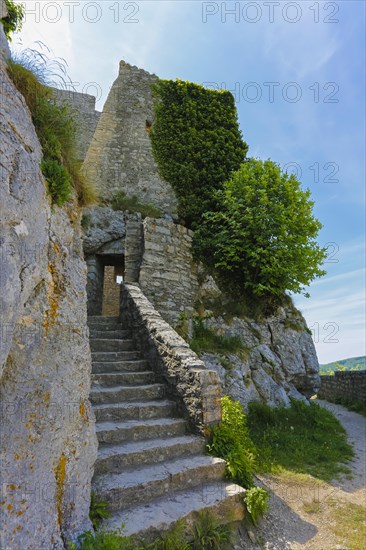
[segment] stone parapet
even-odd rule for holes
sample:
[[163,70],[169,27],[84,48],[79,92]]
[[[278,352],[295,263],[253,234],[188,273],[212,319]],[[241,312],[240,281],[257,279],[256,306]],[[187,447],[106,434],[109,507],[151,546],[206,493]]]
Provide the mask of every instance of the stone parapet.
[[221,390],[220,383],[216,372],[209,370],[188,345],[159,314],[137,285],[127,284],[122,286],[121,299],[121,313],[122,321],[130,327],[134,339],[138,347],[158,374],[168,383],[171,397],[175,398],[182,413],[196,432],[205,433],[208,427],[217,423],[221,420],[221,408],[220,404]]
[[321,376],[321,387],[318,393],[318,398],[333,402],[342,399],[353,401],[353,402],[366,403],[366,370],[362,371],[336,371],[334,376]]

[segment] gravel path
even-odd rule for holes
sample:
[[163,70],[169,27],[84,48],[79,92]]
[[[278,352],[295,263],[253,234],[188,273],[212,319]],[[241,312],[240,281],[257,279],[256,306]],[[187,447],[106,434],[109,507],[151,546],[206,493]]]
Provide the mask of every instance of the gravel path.
[[346,546],[340,543],[334,532],[334,525],[337,520],[337,513],[341,513],[342,507],[350,503],[366,506],[366,418],[341,406],[320,400],[316,400],[320,405],[333,412],[345,428],[349,441],[354,445],[355,455],[353,461],[348,464],[352,471],[352,479],[344,478],[341,482],[337,480],[331,483],[327,483],[317,480],[311,476],[303,476],[299,478],[283,475],[276,477],[269,475],[260,475],[257,484],[266,488],[270,493],[270,509],[262,521],[259,528],[250,533],[242,532],[240,542],[235,545],[235,550],[347,550]]
[[[365,506],[366,502],[366,417],[348,410],[340,405],[321,400],[317,400],[318,404],[332,412],[342,424],[347,433],[348,439],[354,446],[355,456],[354,460],[348,464],[352,471],[353,479],[345,479],[341,481],[333,481],[332,486],[339,487],[345,492],[352,493],[354,497],[361,496],[360,504]],[[355,497],[351,500],[355,503]]]

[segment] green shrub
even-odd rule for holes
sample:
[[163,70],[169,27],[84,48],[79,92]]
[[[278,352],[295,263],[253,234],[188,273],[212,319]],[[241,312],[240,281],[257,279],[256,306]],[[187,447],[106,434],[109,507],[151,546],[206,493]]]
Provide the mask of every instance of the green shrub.
[[257,448],[256,468],[263,472],[275,472],[282,469],[290,470],[299,473],[310,474],[328,482],[343,473],[349,473],[349,469],[345,465],[353,456],[353,450],[347,441],[345,430],[340,423],[331,412],[312,402],[308,404],[298,400],[293,400],[290,407],[280,407],[272,408],[265,404],[255,402],[249,403],[249,410],[247,418],[250,437]]
[[209,90],[200,85],[189,82],[165,80],[159,80],[153,89],[157,99],[156,108],[156,117],[150,134],[153,151],[161,176],[171,184],[177,195],[179,202],[178,213],[190,227],[197,227],[205,211],[215,209],[216,202],[213,191],[221,188],[233,170],[237,170],[245,157],[248,148],[241,135],[238,124],[234,98],[230,92]]
[[255,448],[249,436],[245,414],[242,405],[238,402],[232,401],[227,395],[221,399],[222,409],[222,420],[219,425],[214,427],[211,432],[208,448],[211,455],[225,459],[227,463],[227,477],[240,485],[247,488],[253,486],[253,476],[255,461]]
[[193,323],[193,336],[189,343],[192,350],[199,354],[207,352],[208,353],[228,354],[229,353],[236,354],[240,356],[245,355],[246,349],[239,336],[225,336],[219,334],[214,330],[205,326],[204,321],[200,319],[196,319]]
[[225,544],[229,544],[232,539],[232,527],[228,524],[223,524],[219,522],[218,518],[207,510],[204,510],[198,513],[198,517],[193,527],[193,540],[190,546],[191,550],[221,550]]
[[269,494],[265,489],[257,487],[252,487],[246,491],[244,498],[244,502],[250,519],[252,523],[256,526],[258,525],[258,521],[264,514],[268,508],[268,502]]
[[30,111],[32,118],[43,152],[43,159],[41,163],[41,168],[48,185],[48,190],[52,198],[53,203],[60,206],[72,198],[72,189],[74,189],[81,207],[92,204],[97,200],[94,188],[81,173],[75,157],[75,143],[76,129],[72,114],[67,106],[60,107],[53,102],[53,90],[45,84],[50,76],[45,56],[33,50],[26,50],[8,62],[8,73],[14,84],[23,96]]
[[140,212],[143,218],[147,217],[158,218],[162,216],[162,212],[152,204],[146,204],[140,203],[138,197],[135,195],[128,197],[124,191],[118,191],[110,201],[111,207],[115,210],[127,211],[134,212]]
[[13,0],[5,0],[5,4],[8,12],[8,16],[1,20],[1,22],[4,28],[5,35],[10,42],[11,40],[11,33],[15,33],[20,31],[22,27],[25,14],[25,8],[24,4],[15,3]]
[[326,257],[326,250],[319,247],[315,239],[321,227],[320,222],[314,218],[312,213],[313,203],[310,199],[310,192],[301,190],[299,183],[294,176],[283,173],[278,165],[269,160],[264,162],[253,159],[247,159],[225,184],[223,190],[216,193],[216,198],[220,207],[217,211],[207,212],[201,225],[196,232],[194,240],[195,255],[214,271],[224,286],[231,287],[234,295],[240,298],[244,292],[276,302],[282,300],[286,291],[297,293],[304,292],[304,288],[315,278],[325,274],[319,267]]
[[111,514],[108,509],[108,503],[104,502],[100,500],[95,492],[91,490],[91,500],[90,505],[89,516],[95,530],[99,528],[100,525],[103,520],[109,518]]

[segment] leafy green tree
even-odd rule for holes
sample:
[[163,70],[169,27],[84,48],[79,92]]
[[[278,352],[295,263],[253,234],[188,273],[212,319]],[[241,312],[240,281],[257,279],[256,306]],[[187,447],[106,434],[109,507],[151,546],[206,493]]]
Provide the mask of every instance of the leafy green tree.
[[312,280],[326,273],[320,267],[326,256],[326,249],[319,247],[315,240],[322,225],[313,215],[313,203],[310,199],[310,191],[301,189],[300,184],[293,175],[284,174],[278,165],[270,160],[263,161],[249,158],[231,177],[216,195],[221,207],[219,211],[209,212],[204,215],[202,224],[195,234],[195,245],[196,255],[214,269],[221,280],[238,297],[247,292],[253,296],[261,296],[275,303],[284,296],[286,290],[296,293],[304,293],[304,288]]
[[11,41],[11,33],[18,32],[21,30],[25,14],[25,8],[23,4],[18,4],[11,0],[5,0],[5,4],[8,12],[8,16],[1,20],[3,25],[5,34],[8,40]]

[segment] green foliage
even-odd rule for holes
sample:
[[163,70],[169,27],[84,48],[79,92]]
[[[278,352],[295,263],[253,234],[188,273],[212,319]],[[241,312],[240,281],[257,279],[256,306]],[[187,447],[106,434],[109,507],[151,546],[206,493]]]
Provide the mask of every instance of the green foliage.
[[100,500],[97,495],[93,490],[91,493],[91,498],[89,514],[90,519],[93,525],[94,529],[98,529],[100,525],[103,520],[109,518],[111,514],[108,509],[108,504]]
[[346,462],[352,459],[354,453],[347,441],[345,430],[332,413],[313,402],[309,404],[294,399],[289,407],[272,408],[265,404],[253,402],[249,404],[249,412],[247,417],[250,436],[257,449],[256,467],[263,472],[275,472],[284,468],[299,473],[310,474],[328,482],[343,473],[348,473],[350,469],[345,466]]
[[164,534],[162,536],[151,543],[143,546],[144,549],[149,550],[190,550],[191,546],[188,541],[187,537],[187,533],[185,531],[186,526],[184,520],[178,520],[178,521],[171,530]]
[[22,94],[31,113],[33,122],[43,151],[43,157],[41,168],[48,185],[48,191],[52,198],[53,203],[60,206],[72,198],[72,189],[75,190],[80,205],[85,206],[97,201],[93,187],[80,172],[75,156],[75,140],[76,128],[69,110],[66,106],[60,107],[53,102],[53,91],[45,84],[49,76],[46,61],[44,56],[32,50],[25,50],[22,54],[9,61],[7,70],[16,87]]
[[248,148],[241,135],[238,124],[234,98],[230,92],[209,90],[197,84],[181,81],[161,80],[153,87],[157,97],[156,118],[150,133],[153,151],[161,176],[173,186],[179,201],[179,214],[189,226],[195,227],[199,225],[202,214],[208,210],[216,209],[214,191],[221,188],[233,170],[237,170],[244,159]]
[[257,487],[252,487],[246,491],[244,498],[244,502],[251,521],[256,526],[258,525],[258,521],[264,514],[268,508],[268,503],[269,493],[265,489]]
[[281,300],[286,290],[296,293],[303,292],[306,285],[316,277],[322,276],[325,272],[319,267],[326,257],[326,250],[319,247],[315,240],[321,226],[320,222],[314,218],[312,213],[313,203],[310,199],[310,192],[301,190],[299,183],[294,176],[283,173],[278,165],[269,160],[264,162],[253,159],[247,159],[225,184],[223,190],[216,193],[217,200],[220,205],[219,211],[207,212],[201,225],[195,235],[195,252],[197,257],[205,261],[208,267],[215,270],[223,285],[233,287],[233,293],[238,296],[245,292],[274,301]]
[[213,514],[206,510],[204,510],[198,513],[198,518],[193,527],[193,541],[190,547],[193,550],[221,550],[225,544],[229,544],[232,539],[232,527],[227,524],[221,524],[217,518]]
[[240,355],[245,354],[246,349],[239,336],[225,336],[219,334],[214,330],[205,326],[203,319],[195,319],[193,323],[193,336],[189,343],[192,350],[199,354],[207,352],[208,353],[226,354],[230,353]]
[[16,3],[12,0],[5,0],[5,4],[7,8],[8,16],[0,21],[3,24],[5,35],[10,42],[11,40],[11,33],[15,33],[20,31],[22,27],[25,14],[25,5],[23,4]]
[[114,210],[128,211],[133,212],[140,212],[143,218],[148,217],[157,218],[161,217],[162,213],[158,208],[151,204],[144,204],[140,203],[138,197],[135,195],[129,197],[122,191],[118,191],[114,196],[110,202],[111,206]]
[[185,312],[181,312],[179,316],[179,319],[177,324],[175,327],[176,332],[187,342],[188,342],[189,338],[189,321],[187,316]]
[[71,177],[64,165],[53,159],[49,159],[41,161],[41,169],[48,185],[48,191],[51,196],[53,203],[59,206],[72,198],[72,192]]
[[366,370],[366,356],[358,356],[360,357],[355,357],[337,361],[332,363],[324,364],[320,365],[320,374],[324,374],[329,375],[333,374],[335,371],[357,371]]
[[255,448],[250,438],[246,423],[246,419],[242,405],[238,402],[232,401],[227,395],[221,399],[222,409],[222,420],[219,425],[214,427],[211,432],[210,443],[208,447],[210,454],[227,460],[227,477],[240,485],[247,488],[253,486],[253,473],[255,461]]
[[135,541],[130,537],[125,537],[123,534],[123,529],[108,531],[101,529],[96,532],[88,531],[82,534],[79,538],[79,550],[139,550],[142,548],[136,545]]

